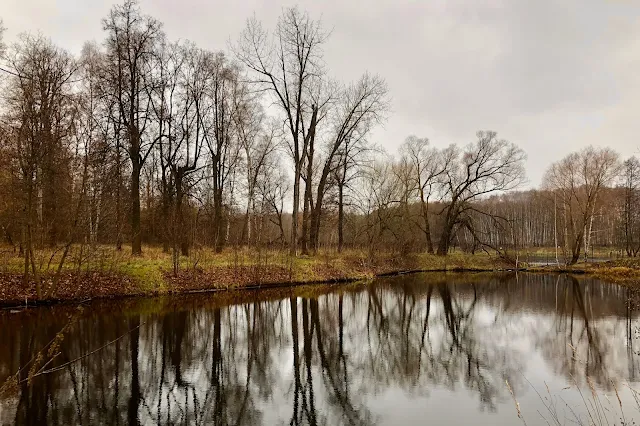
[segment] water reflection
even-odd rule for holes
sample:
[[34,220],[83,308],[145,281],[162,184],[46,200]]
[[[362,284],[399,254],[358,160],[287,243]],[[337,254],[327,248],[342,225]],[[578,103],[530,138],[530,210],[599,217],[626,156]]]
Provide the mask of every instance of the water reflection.
[[[565,276],[519,275],[431,275],[385,279],[368,285],[322,289],[253,293],[241,296],[253,302],[231,304],[217,295],[94,304],[77,315],[71,307],[44,308],[16,314],[0,313],[0,382],[22,367],[19,387],[0,398],[0,421],[4,424],[163,424],[252,425],[256,424],[335,425],[397,424],[397,419],[408,416],[413,402],[455,397],[457,402],[491,417],[493,424],[513,424],[516,420],[505,380],[509,382],[517,396],[535,406],[535,396],[526,380],[543,379],[584,384],[589,376],[604,391],[623,381],[636,381],[638,368],[634,332],[636,315],[626,303],[628,290],[596,281]],[[37,351],[47,346],[67,323],[59,354],[46,367],[60,370],[26,380]],[[444,421],[462,407],[425,404],[419,414]],[[47,362],[49,354],[44,354],[41,365]]]

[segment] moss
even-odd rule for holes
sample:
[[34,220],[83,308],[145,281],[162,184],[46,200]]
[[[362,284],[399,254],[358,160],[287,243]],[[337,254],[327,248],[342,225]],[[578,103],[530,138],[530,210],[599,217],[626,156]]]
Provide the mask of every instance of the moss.
[[163,292],[167,290],[167,286],[164,277],[162,266],[159,262],[147,261],[142,260],[137,262],[130,262],[119,267],[119,272],[123,273],[131,277],[138,286],[142,292]]

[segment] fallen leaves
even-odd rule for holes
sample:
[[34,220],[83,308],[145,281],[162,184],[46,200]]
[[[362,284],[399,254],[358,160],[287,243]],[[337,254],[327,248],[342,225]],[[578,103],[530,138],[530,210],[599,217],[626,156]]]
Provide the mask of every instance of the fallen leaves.
[[[91,298],[135,294],[139,293],[139,288],[133,279],[123,274],[110,273],[84,272],[80,273],[66,272],[61,275],[56,292],[49,300],[79,300]],[[23,304],[37,301],[36,282],[32,279],[25,285],[21,274],[0,273],[0,303],[7,305]],[[52,282],[49,276],[41,277],[41,282],[44,288]]]

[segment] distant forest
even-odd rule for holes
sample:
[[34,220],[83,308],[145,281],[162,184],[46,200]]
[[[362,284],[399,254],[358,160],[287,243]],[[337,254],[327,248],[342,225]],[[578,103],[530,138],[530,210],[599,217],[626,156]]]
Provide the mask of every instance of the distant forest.
[[383,77],[366,71],[354,82],[335,81],[322,56],[329,33],[321,23],[297,8],[285,9],[274,28],[265,28],[256,18],[250,18],[241,34],[233,35],[228,52],[209,52],[190,42],[168,40],[159,21],[141,11],[136,1],[128,0],[112,9],[101,22],[105,38],[99,43],[87,43],[77,58],[41,35],[22,34],[14,45],[0,42],[0,228],[2,242],[24,255],[25,269],[34,261],[34,251],[55,248],[66,253],[72,245],[130,245],[133,255],[142,255],[143,244],[162,246],[166,252],[187,255],[195,247],[209,247],[219,252],[228,247],[278,248],[296,255],[348,249],[405,254],[423,252],[445,255],[453,248],[496,253],[534,247],[558,247],[566,263],[575,263],[594,246],[605,246],[635,257],[640,250],[640,163],[636,157],[624,159],[608,148],[588,147],[549,165],[541,189],[518,191],[525,181],[525,152],[493,131],[480,131],[465,145],[436,146],[426,138],[409,136],[395,156],[372,142],[370,133],[391,114],[391,95]]

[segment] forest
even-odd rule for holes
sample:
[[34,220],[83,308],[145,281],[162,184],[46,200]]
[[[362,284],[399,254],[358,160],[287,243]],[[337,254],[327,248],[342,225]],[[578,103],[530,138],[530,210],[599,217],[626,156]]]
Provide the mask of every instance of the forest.
[[134,0],[113,7],[101,23],[105,39],[86,43],[77,58],[43,35],[22,34],[14,44],[0,42],[0,227],[4,263],[18,262],[25,281],[37,278],[44,270],[60,272],[71,259],[90,255],[105,245],[138,257],[154,247],[171,257],[174,271],[195,251],[274,250],[296,257],[348,251],[399,256],[422,253],[444,256],[454,251],[512,257],[525,250],[551,248],[560,263],[575,264],[598,248],[633,258],[640,252],[640,161],[635,157],[623,158],[607,147],[587,147],[548,165],[541,188],[526,189],[525,153],[516,143],[504,139],[494,130],[480,130],[464,144],[450,144],[409,135],[395,154],[385,151],[385,141],[376,141],[370,136],[392,113],[392,95],[383,76],[366,69],[356,81],[335,80],[322,55],[330,32],[322,21],[297,8],[284,9],[274,28],[267,28],[255,17],[248,19],[242,33],[231,35],[227,51],[209,52],[188,41],[169,41],[160,22],[144,12]]

